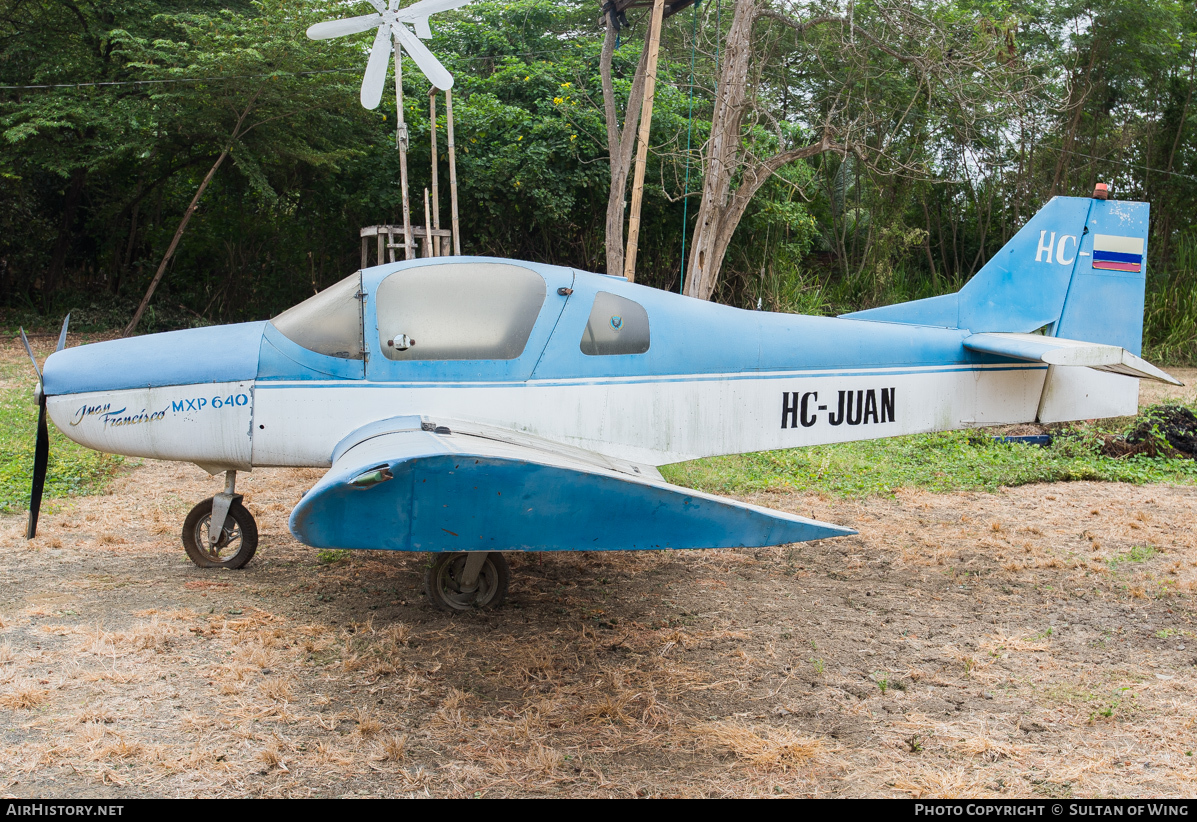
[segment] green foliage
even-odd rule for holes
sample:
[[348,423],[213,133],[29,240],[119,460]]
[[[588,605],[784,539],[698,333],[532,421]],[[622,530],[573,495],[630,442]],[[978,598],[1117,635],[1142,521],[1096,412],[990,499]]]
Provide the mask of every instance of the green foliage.
[[1102,456],[1100,429],[1082,428],[1069,435],[1058,437],[1050,449],[996,441],[965,432],[946,432],[698,460],[666,467],[662,472],[670,482],[714,493],[739,494],[770,490],[821,491],[851,497],[890,495],[900,487],[916,487],[939,493],[963,490],[990,491],[1029,483],[1092,480],[1136,483],[1163,482],[1190,484],[1197,482],[1197,461],[1139,456],[1117,458]]
[[[32,388],[27,361],[0,366],[0,447],[0,514],[28,510],[38,409],[32,399]],[[92,451],[69,441],[50,424],[50,453],[44,499],[49,500],[101,491],[124,461],[121,457]]]
[[1174,242],[1172,259],[1166,267],[1148,267],[1144,320],[1144,355],[1153,361],[1165,364],[1188,364],[1197,362],[1197,234],[1187,230]]
[[1147,561],[1161,553],[1159,550],[1152,546],[1134,546],[1128,551],[1111,557],[1107,562],[1111,570],[1116,570],[1120,564],[1131,563],[1139,563]]

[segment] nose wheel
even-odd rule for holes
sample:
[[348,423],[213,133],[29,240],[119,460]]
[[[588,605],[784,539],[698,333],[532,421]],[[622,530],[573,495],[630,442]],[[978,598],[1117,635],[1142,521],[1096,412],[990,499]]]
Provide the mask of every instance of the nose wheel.
[[198,567],[239,569],[245,566],[255,554],[258,542],[258,533],[255,519],[242,504],[240,495],[234,493],[235,471],[228,471],[225,492],[202,501],[192,508],[185,520],[182,531],[182,542],[187,555]]
[[494,608],[506,599],[510,574],[509,566],[500,552],[435,553],[425,575],[425,589],[433,605],[442,611],[457,612]]

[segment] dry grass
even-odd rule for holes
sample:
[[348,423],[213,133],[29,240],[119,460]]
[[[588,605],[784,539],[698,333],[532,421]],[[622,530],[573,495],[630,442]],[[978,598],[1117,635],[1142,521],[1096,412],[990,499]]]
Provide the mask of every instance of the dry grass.
[[0,693],[0,707],[16,710],[29,710],[37,708],[47,701],[50,692],[46,689],[26,683],[21,683]]
[[703,743],[716,746],[753,767],[785,771],[811,762],[827,751],[827,745],[823,740],[800,734],[786,728],[763,728],[725,722],[719,722],[699,726],[693,733]]
[[403,762],[406,756],[407,734],[389,734],[382,738],[377,746],[376,760],[384,762]]

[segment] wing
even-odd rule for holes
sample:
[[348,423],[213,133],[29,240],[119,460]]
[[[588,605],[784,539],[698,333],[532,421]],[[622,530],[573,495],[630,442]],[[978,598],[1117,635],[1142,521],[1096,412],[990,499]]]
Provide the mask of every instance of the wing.
[[1084,366],[1103,371],[1163,382],[1179,386],[1183,383],[1139,357],[1119,346],[1095,343],[1031,334],[986,332],[970,335],[962,342],[965,348],[975,351],[1030,361],[1039,361],[1053,365]]
[[635,550],[777,545],[856,533],[852,530],[668,484],[651,468],[624,463],[515,432],[464,423],[435,426],[415,416],[370,425],[338,445],[331,469],[303,498],[290,517],[290,529],[298,540],[313,547],[434,551],[522,550]]

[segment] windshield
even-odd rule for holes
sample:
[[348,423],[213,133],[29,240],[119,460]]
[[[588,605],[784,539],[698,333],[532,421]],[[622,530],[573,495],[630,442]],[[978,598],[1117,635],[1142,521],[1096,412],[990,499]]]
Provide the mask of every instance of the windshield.
[[288,339],[307,349],[324,355],[346,359],[363,359],[363,334],[360,271],[274,317],[270,322]]

